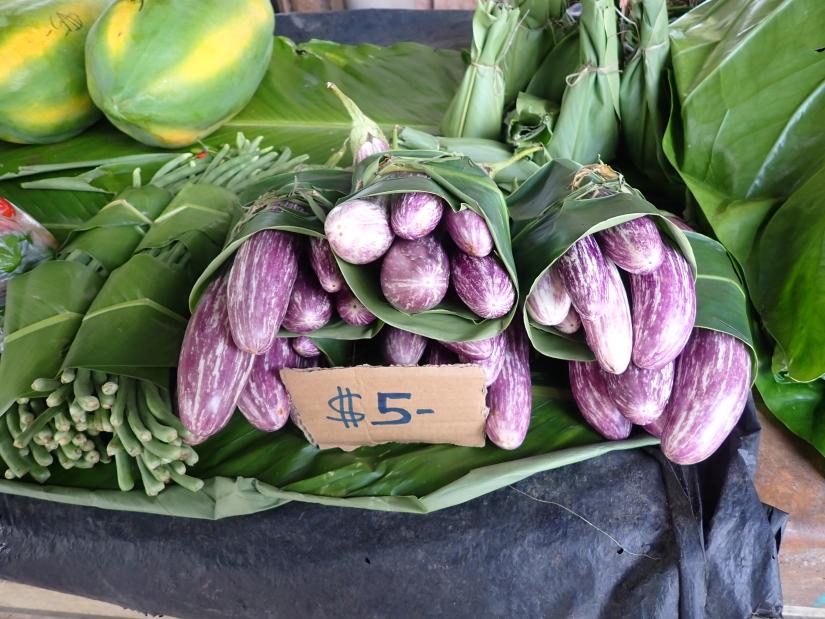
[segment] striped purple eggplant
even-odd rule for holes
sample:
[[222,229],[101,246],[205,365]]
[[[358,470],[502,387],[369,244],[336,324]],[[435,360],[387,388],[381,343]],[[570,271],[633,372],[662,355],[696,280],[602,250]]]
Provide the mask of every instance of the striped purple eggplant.
[[365,159],[375,154],[390,151],[390,144],[382,137],[368,134],[362,144],[358,147],[354,157],[353,163],[356,165]]
[[306,336],[299,336],[291,340],[291,345],[294,352],[302,358],[315,358],[321,355],[322,351],[320,350],[312,339]]
[[573,305],[582,319],[598,317],[608,309],[609,271],[606,261],[594,237],[586,236],[574,243],[557,261],[558,269]]
[[440,342],[442,346],[462,357],[471,361],[489,358],[493,353],[496,343],[496,339],[501,336],[493,336],[495,337],[477,340],[456,342],[444,341]]
[[528,314],[532,320],[541,325],[554,326],[564,321],[571,308],[571,301],[558,270],[555,264],[545,271],[535,284],[527,299],[526,305]]
[[669,246],[665,246],[664,258],[660,266],[652,272],[645,274],[631,274],[630,279],[633,304],[632,315],[634,338],[632,360],[639,368],[658,369],[673,361],[685,347],[692,330],[696,314],[696,297],[695,286],[690,266],[680,253]]
[[340,291],[345,285],[344,279],[336,260],[328,243],[325,239],[315,238],[310,239],[310,252],[309,254],[311,267],[315,273],[322,288],[327,292],[331,294]]
[[393,241],[393,237],[386,208],[377,202],[359,199],[352,199],[338,205],[329,212],[324,224],[325,235],[333,251],[344,260],[352,264],[365,264],[375,261],[386,253]]
[[647,273],[658,267],[663,260],[664,246],[659,231],[652,219],[645,217],[641,217],[604,230],[598,233],[599,242],[604,252],[617,266],[630,273]]
[[603,314],[591,319],[581,318],[587,342],[602,369],[606,372],[614,374],[621,374],[629,367],[633,346],[633,327],[631,321],[631,311],[626,292],[618,268],[609,259],[605,262],[608,284],[607,305]]
[[474,359],[459,353],[459,359],[461,363],[470,363],[481,366],[484,371],[486,379],[485,383],[488,387],[497,379],[503,367],[506,345],[506,340],[503,333],[489,339],[492,341],[492,348],[489,356],[481,359]]
[[474,257],[460,251],[455,251],[450,259],[451,274],[454,289],[463,302],[476,314],[482,318],[491,319],[502,317],[510,311],[515,302],[515,288],[507,272],[494,256]]
[[288,393],[280,378],[279,372],[282,367],[297,367],[298,362],[288,339],[279,337],[267,353],[256,357],[249,379],[238,401],[238,407],[243,415],[254,427],[265,432],[277,431],[284,426],[290,415],[291,405]]
[[694,232],[695,230],[690,226],[681,218],[675,215],[671,214],[667,214],[666,216],[668,220],[681,230],[685,231]]
[[446,228],[449,235],[458,248],[463,252],[473,257],[483,257],[489,255],[495,246],[488,226],[483,217],[467,207],[457,212],[451,208],[447,208],[445,215]]
[[606,374],[608,392],[617,407],[628,420],[635,424],[646,425],[653,422],[662,415],[671,393],[674,377],[674,362],[671,363],[658,370],[650,370],[639,368],[632,364],[621,374]]
[[581,319],[575,309],[571,306],[566,317],[559,323],[553,326],[562,333],[569,334],[576,333],[581,327]]
[[247,240],[236,253],[227,281],[228,320],[235,343],[240,349],[255,354],[260,354],[269,349],[276,337],[287,309],[291,291],[297,275],[298,263],[296,248],[296,239],[293,234],[271,230],[262,230]]
[[455,364],[459,363],[458,358],[454,353],[435,341],[429,341],[427,347],[424,365],[434,365],[434,366]]
[[182,343],[177,372],[177,389],[178,411],[182,423],[192,436],[186,440],[195,445],[221,430],[229,421],[250,374],[255,356],[238,348],[233,340],[228,321],[226,285],[226,277],[222,276],[211,283],[202,296],[188,323]]
[[603,436],[611,440],[620,440],[629,437],[633,425],[619,410],[609,395],[605,375],[603,371],[596,362],[569,361],[569,375],[572,393],[580,411],[585,420],[598,432]]
[[662,449],[665,456],[677,464],[692,464],[705,460],[718,448],[734,427],[742,414],[750,391],[751,377],[751,358],[747,348],[742,342],[730,335],[697,327],[693,332],[688,344],[677,360],[672,394],[665,412],[667,421],[662,436]]
[[448,290],[450,277],[449,261],[446,253],[438,241],[432,235],[414,240],[408,240],[397,238],[383,259],[380,275],[380,285],[386,299],[394,308],[407,313],[416,313],[433,308],[442,301]]
[[522,325],[513,323],[504,334],[504,363],[498,376],[488,389],[487,398],[489,413],[486,423],[486,433],[492,442],[501,448],[511,450],[517,448],[523,443],[530,425],[532,410],[532,390],[529,359],[530,349],[529,341]]
[[319,285],[313,273],[307,270],[299,270],[292,292],[288,308],[282,324],[286,330],[299,334],[306,334],[325,326],[330,320],[332,316],[332,302],[330,297]]
[[654,436],[661,439],[667,419],[665,414],[660,415],[660,416],[650,423],[642,426],[645,431]]
[[402,239],[413,240],[423,237],[431,233],[438,225],[441,220],[446,204],[442,198],[434,194],[419,192],[411,192],[395,196],[392,204],[390,221],[393,232]]
[[413,366],[417,365],[423,356],[428,341],[422,336],[387,325],[382,331],[381,351],[385,362],[390,365]]
[[365,326],[371,324],[376,318],[355,296],[349,288],[345,287],[335,295],[335,305],[338,313],[342,320],[348,324],[355,326]]

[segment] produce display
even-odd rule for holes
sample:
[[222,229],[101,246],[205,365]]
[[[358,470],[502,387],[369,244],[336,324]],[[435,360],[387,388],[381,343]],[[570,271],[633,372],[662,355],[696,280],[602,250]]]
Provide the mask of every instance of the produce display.
[[[109,507],[155,511],[212,517],[254,511],[294,499],[425,512],[467,499],[537,471],[615,449],[656,444],[673,463],[688,465],[710,458],[737,423],[756,378],[769,406],[783,410],[782,394],[799,386],[775,382],[772,375],[822,383],[809,341],[775,321],[791,297],[810,311],[814,304],[800,288],[815,282],[816,269],[802,265],[776,295],[777,270],[767,266],[781,238],[815,240],[781,214],[816,202],[817,157],[796,161],[779,140],[757,139],[740,179],[731,167],[727,180],[711,163],[712,137],[742,150],[742,133],[697,118],[724,109],[702,71],[742,62],[734,44],[745,30],[696,21],[714,10],[723,24],[779,27],[779,0],[755,0],[762,10],[742,15],[743,0],[709,0],[669,25],[666,1],[479,0],[466,65],[457,53],[405,44],[384,49],[316,41],[299,46],[272,35],[274,16],[268,0],[254,0],[228,16],[221,3],[47,1],[28,7],[18,1],[0,5],[12,26],[0,31],[0,107],[0,139],[21,143],[65,140],[103,114],[107,119],[85,133],[55,146],[0,146],[0,189],[16,229],[0,237],[0,282],[7,287],[0,366],[0,490],[99,497]],[[279,371],[363,365],[401,366],[475,364],[484,371],[487,446],[393,444],[318,451],[306,439]],[[328,403],[343,428],[365,418],[363,395],[341,385]],[[825,78],[813,61],[792,98],[810,94]],[[792,116],[784,100],[760,112],[774,127]],[[705,216],[680,220],[686,187]],[[415,399],[389,386],[378,398],[380,415],[408,409],[386,407],[386,396]],[[756,313],[749,313],[748,290],[772,340],[765,348]],[[690,54],[697,41],[714,41],[718,54]],[[241,126],[261,136],[224,144]],[[57,85],[84,119],[49,94]],[[437,401],[414,411],[449,415]],[[44,23],[66,34],[56,41],[46,38]],[[68,84],[51,78],[58,58]],[[706,221],[721,243],[695,230]],[[811,123],[816,113],[802,106],[800,122]],[[799,170],[802,180],[773,190]],[[746,127],[743,105],[732,110]]]

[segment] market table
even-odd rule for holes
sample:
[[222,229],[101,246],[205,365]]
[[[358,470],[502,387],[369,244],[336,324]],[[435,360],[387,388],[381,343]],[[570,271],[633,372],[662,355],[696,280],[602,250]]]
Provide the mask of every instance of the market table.
[[[70,506],[5,495],[0,498],[0,578],[110,601],[139,611],[189,617],[397,616],[436,615],[604,616],[697,617],[781,616],[782,601],[777,556],[785,514],[760,503],[753,485],[759,430],[752,404],[732,435],[708,462],[685,468],[667,462],[656,447],[617,452],[535,476],[470,502],[425,516],[293,503],[259,514],[213,522]],[[279,16],[278,32],[299,41],[314,37],[350,42],[412,40],[444,47],[463,48],[470,33],[470,14],[369,12],[318,16]]]

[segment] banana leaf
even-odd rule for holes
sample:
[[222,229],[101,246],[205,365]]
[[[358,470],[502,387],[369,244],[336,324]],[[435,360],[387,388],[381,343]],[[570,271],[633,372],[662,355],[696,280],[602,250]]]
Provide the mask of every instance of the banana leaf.
[[521,16],[511,43],[502,62],[505,87],[505,107],[511,106],[519,94],[528,84],[542,61],[555,44],[558,35],[557,30],[562,28],[562,20],[567,8],[567,0],[514,0],[514,4],[519,10]]
[[539,98],[527,93],[522,92],[518,96],[515,107],[508,116],[506,121],[507,140],[516,150],[537,146],[541,148],[540,152],[533,155],[532,160],[539,163],[546,163],[548,159],[546,155],[545,148],[552,138],[553,134],[553,129],[559,114],[559,107],[551,101]]
[[515,38],[520,16],[519,8],[499,0],[479,0],[473,19],[473,38],[468,65],[463,78],[441,123],[441,131],[445,136],[454,137],[496,139],[500,136],[505,109],[505,78],[502,66]]
[[[519,291],[511,247],[509,223],[504,198],[494,181],[477,165],[465,157],[429,151],[394,151],[389,153],[374,155],[360,163],[354,174],[354,186],[360,189],[346,199],[361,198],[411,192],[423,192],[441,196],[455,211],[469,207],[485,219],[493,237],[496,253]],[[492,337],[505,329],[515,314],[517,303],[508,314],[499,319],[485,320],[475,315],[451,294],[435,308],[412,315],[398,310],[386,301],[381,290],[379,274],[380,261],[365,265],[352,265],[338,258],[338,263],[347,283],[355,295],[374,315],[387,324],[437,340],[448,341],[463,341]],[[414,174],[398,176],[398,172]]]
[[576,71],[566,77],[566,87],[561,102],[560,111],[548,149],[552,158],[569,159],[587,164],[600,160],[609,161],[613,158],[617,146],[619,129],[620,93],[618,42],[615,9],[613,0],[582,0],[582,17],[579,23],[579,63]]
[[[126,262],[143,238],[151,222],[169,203],[171,195],[163,189],[149,185],[138,189],[128,189],[95,216],[68,241],[56,260],[43,263],[28,273],[12,279],[8,285],[4,329],[6,334],[4,352],[0,360],[0,414],[6,411],[16,398],[29,395],[31,383],[37,378],[55,376],[61,367],[65,353],[81,324],[82,318],[99,292],[110,272]],[[80,254],[81,259],[60,259]]]
[[397,133],[397,147],[404,149],[438,151],[466,156],[487,170],[500,187],[511,190],[518,186],[537,171],[541,167],[529,158],[515,158],[511,148],[499,141],[480,138],[454,138],[437,136],[409,127],[403,127]]
[[[203,271],[192,289],[188,303],[193,311],[203,292],[216,275],[229,266],[236,251],[253,235],[263,230],[279,230],[305,236],[320,238],[324,236],[323,222],[312,212],[313,207],[329,210],[334,203],[350,190],[352,177],[351,173],[334,169],[319,169],[281,175],[256,186],[254,191],[265,193],[267,201],[283,198],[307,208],[304,213],[288,208],[265,208],[251,211],[229,233],[221,251]],[[353,340],[373,337],[383,325],[378,320],[365,327],[352,326],[338,319],[311,333],[311,337],[318,342],[317,338],[325,340]],[[288,337],[297,335],[282,329],[280,337]]]
[[[820,130],[825,120],[825,55],[820,53],[825,4],[794,0],[711,0],[690,11],[670,27],[675,101],[664,142],[665,153],[694,196],[703,218],[743,269],[748,291],[772,341],[763,347],[763,368],[770,366],[777,384],[771,386],[762,369],[757,385],[770,409],[793,431],[825,453],[825,442],[814,418],[823,415],[823,402],[812,403],[823,387],[794,385],[790,381],[818,381],[825,373],[825,336],[819,318],[825,310],[825,298],[821,293],[825,267],[819,258],[825,221],[825,134]],[[797,401],[805,401],[804,413],[798,413]]]
[[566,80],[569,75],[576,73],[580,63],[580,55],[579,32],[578,28],[571,28],[551,50],[537,69],[527,87],[525,92],[539,98],[557,103],[561,102],[567,86]]
[[[521,289],[525,291],[525,299],[531,293],[539,278],[580,238],[642,216],[651,217],[663,233],[671,238],[697,274],[697,266],[693,249],[684,233],[671,222],[662,212],[624,184],[623,179],[611,170],[594,170],[582,177],[589,170],[569,161],[557,160],[547,165],[526,184],[509,197],[508,206],[522,217],[531,213],[535,218],[523,225],[513,239],[513,247]],[[534,348],[544,356],[572,360],[590,360],[594,357],[580,334],[564,334],[551,327],[538,324],[530,319],[523,303],[521,310],[526,330]]]
[[626,150],[634,166],[653,180],[663,184],[673,182],[675,174],[663,151],[662,144],[669,114],[667,67],[669,62],[670,42],[668,36],[668,12],[666,0],[631,0],[628,5],[628,19],[632,27],[627,29],[627,44],[634,51],[626,63],[621,78],[620,101],[621,128]]
[[188,295],[198,276],[220,250],[226,235],[239,214],[238,198],[229,190],[206,184],[187,184],[172,200],[155,220],[130,259],[112,273],[88,308],[66,356],[63,367],[91,369],[151,381],[164,388],[168,386],[169,369],[176,366],[188,316]]
[[622,441],[605,442],[579,417],[569,392],[538,385],[533,390],[533,415],[531,428],[523,445],[512,452],[493,447],[471,448],[442,445],[397,444],[363,447],[348,453],[336,449],[320,451],[308,444],[300,431],[291,425],[276,434],[257,432],[238,414],[225,430],[198,447],[201,458],[193,473],[207,480],[204,490],[194,493],[173,485],[156,497],[148,497],[140,490],[118,492],[114,465],[101,465],[87,471],[55,470],[48,485],[0,480],[0,492],[101,508],[162,514],[171,516],[216,519],[253,513],[296,501],[379,510],[426,513],[456,505],[508,485],[536,473],[591,458],[608,452],[656,444],[658,439],[644,434]]

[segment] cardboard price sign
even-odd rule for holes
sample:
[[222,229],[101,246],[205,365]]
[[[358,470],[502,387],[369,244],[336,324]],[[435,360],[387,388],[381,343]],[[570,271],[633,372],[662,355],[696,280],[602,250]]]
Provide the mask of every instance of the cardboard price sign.
[[292,400],[295,411],[295,422],[304,432],[310,442],[323,449],[337,447],[348,451],[364,445],[373,445],[391,442],[408,443],[446,443],[463,446],[485,446],[484,430],[487,413],[483,369],[474,365],[451,365],[444,366],[402,367],[398,366],[384,367],[364,366],[324,369],[282,369],[280,374]]

